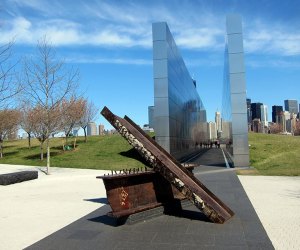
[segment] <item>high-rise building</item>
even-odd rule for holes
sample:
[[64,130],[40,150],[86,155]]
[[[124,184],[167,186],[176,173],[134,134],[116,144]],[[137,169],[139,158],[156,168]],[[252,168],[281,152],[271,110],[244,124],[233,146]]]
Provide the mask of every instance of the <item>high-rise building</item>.
[[216,113],[215,111],[215,120],[217,133],[220,133],[222,130],[221,117],[221,113],[217,111]]
[[214,140],[217,139],[217,134],[216,123],[212,122],[209,122],[208,125],[209,138],[210,140]]
[[[292,113],[291,115],[290,113],[289,119],[286,119],[286,132],[294,134],[294,132],[296,128],[297,116],[296,114]],[[288,113],[287,116],[288,118]]]
[[102,124],[100,124],[98,128],[99,132],[99,135],[104,135],[104,125]]
[[272,122],[275,123],[279,123],[278,120],[279,120],[278,116],[279,117],[283,111],[283,106],[279,106],[276,105],[272,106]]
[[149,106],[148,109],[148,116],[149,128],[154,128],[154,106]]
[[261,107],[263,104],[264,103],[259,103],[259,102],[257,103],[251,103],[251,110],[252,116],[252,120],[257,119],[258,119],[262,120],[261,113]]
[[78,132],[80,128],[76,127],[72,129],[74,130],[72,132],[74,136],[78,136]]
[[92,136],[97,135],[97,127],[95,122],[89,122],[87,125],[87,134],[88,136]]
[[264,132],[262,130],[262,124],[260,120],[261,119],[259,119],[256,118],[252,120],[252,128],[253,132],[258,133]]
[[268,116],[267,105],[262,105],[261,108],[261,118],[262,126],[263,126],[267,127],[268,125]]
[[284,100],[285,111],[289,111],[292,115],[292,113],[294,114],[298,114],[298,102],[297,100],[287,99],[289,100]]
[[247,116],[248,124],[251,124],[252,119],[251,106],[251,99],[249,98],[246,99],[247,107]]
[[283,132],[289,132],[291,131],[288,131],[290,126],[289,127],[291,117],[291,113],[287,111],[284,111],[282,114],[282,124]]

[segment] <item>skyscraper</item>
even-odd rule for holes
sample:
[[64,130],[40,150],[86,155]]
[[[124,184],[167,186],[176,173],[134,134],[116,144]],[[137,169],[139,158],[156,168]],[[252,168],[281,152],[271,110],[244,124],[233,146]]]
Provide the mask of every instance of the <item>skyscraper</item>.
[[97,127],[95,122],[89,122],[87,126],[87,135],[90,136],[97,135]]
[[257,119],[258,119],[262,120],[261,113],[261,106],[264,104],[260,103],[251,103],[251,110],[252,116],[252,120]]
[[150,128],[154,128],[154,106],[149,106],[148,109],[148,120],[149,126]]
[[216,123],[212,122],[209,122],[208,125],[209,139],[211,140],[215,140],[217,137]]
[[99,135],[104,135],[104,125],[102,124],[100,124],[98,128],[99,132]]
[[247,98],[246,100],[247,106],[247,116],[248,124],[250,124],[252,120],[251,105],[251,99]]
[[217,133],[220,133],[221,131],[221,113],[217,111],[216,113],[215,111],[215,120]]
[[263,126],[268,126],[268,116],[267,105],[261,105],[261,121]]
[[278,120],[278,118],[281,114],[283,111],[283,106],[278,106],[274,105],[273,107],[272,105],[272,122],[274,123],[278,123],[279,118]]
[[287,99],[289,100],[284,100],[285,111],[289,111],[292,115],[293,112],[293,114],[297,114],[298,112],[298,102],[297,100]]

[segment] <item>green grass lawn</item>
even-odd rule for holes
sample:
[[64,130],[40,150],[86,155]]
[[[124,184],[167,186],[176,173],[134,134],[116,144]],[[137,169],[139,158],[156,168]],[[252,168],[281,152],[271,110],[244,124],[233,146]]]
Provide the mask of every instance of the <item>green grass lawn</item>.
[[[75,150],[63,151],[62,146],[64,142],[64,138],[57,138],[51,139],[51,166],[56,167],[98,169],[112,169],[117,170],[127,168],[136,168],[144,166],[143,160],[135,150],[120,135],[116,134],[115,135],[97,136],[88,137],[88,142],[84,143],[84,137],[77,137],[77,146]],[[300,176],[300,137],[294,137],[290,136],[249,133],[250,155],[250,164],[256,169],[245,171],[239,171],[240,174],[277,175]],[[40,161],[40,150],[38,141],[35,138],[32,142],[32,148],[28,149],[27,140],[4,141],[4,157],[0,160],[0,164],[14,164],[40,166],[46,166],[46,159]],[[71,146],[75,138],[69,138],[69,143]]]
[[277,175],[296,176],[300,175],[300,136],[293,136],[277,135],[269,134],[249,133],[250,155],[250,164],[257,170],[257,174],[264,175]]
[[[51,166],[56,167],[91,169],[113,169],[118,170],[118,169],[143,167],[142,159],[136,151],[119,135],[109,135],[105,136],[96,136],[88,137],[88,142],[84,143],[84,137],[78,137],[76,141],[77,145],[74,151],[72,145],[74,138],[69,138],[69,144],[72,150],[64,152],[62,146],[64,142],[64,138],[54,138],[50,140],[51,144]],[[28,148],[27,140],[18,140],[9,142],[5,141],[4,144],[4,157],[0,160],[0,164],[15,164],[39,166],[46,166],[46,150],[44,150],[44,160],[40,161],[40,149],[39,142],[35,139],[33,139],[31,149]]]

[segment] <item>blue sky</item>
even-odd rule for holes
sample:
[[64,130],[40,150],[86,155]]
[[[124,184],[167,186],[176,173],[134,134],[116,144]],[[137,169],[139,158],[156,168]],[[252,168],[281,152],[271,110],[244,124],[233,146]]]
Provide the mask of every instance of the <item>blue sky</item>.
[[[247,95],[254,102],[261,102],[267,105],[271,117],[271,105],[283,105],[283,99],[297,99],[300,103],[300,1],[296,0],[250,0],[198,0],[147,1],[135,0],[131,1],[61,0],[1,0],[0,5],[0,45],[14,38],[15,42],[14,51],[16,58],[34,53],[37,41],[46,35],[57,49],[58,55],[65,59],[68,64],[78,67],[81,73],[80,90],[101,109],[105,104],[115,113],[121,116],[126,114],[140,125],[148,123],[148,106],[153,104],[152,41],[151,26],[153,22],[166,21],[168,24],[192,77],[196,79],[198,92],[207,110],[208,120],[214,120],[214,111],[221,111],[224,55],[225,18],[228,13],[237,13],[242,15],[246,72]],[[97,123],[109,124],[103,118],[98,116]]]

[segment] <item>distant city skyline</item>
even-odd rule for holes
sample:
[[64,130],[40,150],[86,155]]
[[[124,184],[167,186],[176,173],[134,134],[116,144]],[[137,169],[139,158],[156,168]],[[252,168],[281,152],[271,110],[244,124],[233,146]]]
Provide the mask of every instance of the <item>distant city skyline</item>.
[[293,99],[289,99],[283,100],[282,104],[274,104],[270,106],[266,105],[264,104],[266,103],[259,101],[261,102],[253,102],[250,97],[246,98],[251,100],[251,103],[257,103],[261,104],[265,106],[267,106],[267,113],[268,113],[266,117],[268,118],[268,122],[272,122],[274,118],[272,116],[272,107],[275,106],[279,106],[283,107],[283,110],[281,111],[289,111],[291,110],[287,109],[285,104],[287,100],[292,101],[296,101],[297,110],[296,112],[292,112],[290,113],[298,114],[300,111],[300,104],[298,100]]
[[[154,104],[154,93],[152,55],[152,23],[166,21],[173,33],[181,54],[191,75],[197,82],[197,89],[207,111],[207,121],[213,121],[215,112],[222,110],[222,95],[225,37],[225,16],[230,13],[236,13],[242,15],[245,59],[247,95],[254,102],[262,102],[270,108],[274,105],[284,105],[283,100],[292,99],[300,100],[300,2],[296,0],[251,1],[241,0],[215,1],[205,0],[169,1],[159,0],[147,1],[143,0],[119,1],[115,0],[107,1],[75,1],[44,0],[3,0],[0,4],[0,46],[13,39],[15,40],[14,51],[15,61],[25,56],[34,56],[37,41],[46,35],[57,50],[57,55],[63,57],[70,66],[78,67],[81,73],[81,77],[79,90],[101,109],[106,105],[119,116],[129,115],[139,126],[148,123],[148,107]],[[99,115],[96,122],[110,127],[103,117]]]

